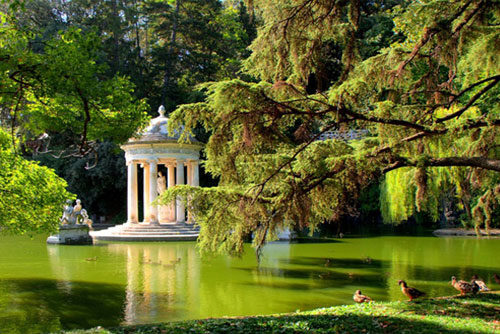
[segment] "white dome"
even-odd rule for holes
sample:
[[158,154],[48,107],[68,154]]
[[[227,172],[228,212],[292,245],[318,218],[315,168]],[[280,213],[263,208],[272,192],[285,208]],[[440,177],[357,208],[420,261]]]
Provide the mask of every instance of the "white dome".
[[[165,108],[161,105],[158,110],[159,116],[151,120],[149,126],[144,129],[138,136],[130,139],[129,142],[140,142],[175,141],[177,142],[180,137],[180,135],[184,128],[180,132],[176,130],[173,136],[170,136],[168,132],[168,119],[165,115]],[[189,138],[191,142],[198,142],[194,137],[190,136]]]

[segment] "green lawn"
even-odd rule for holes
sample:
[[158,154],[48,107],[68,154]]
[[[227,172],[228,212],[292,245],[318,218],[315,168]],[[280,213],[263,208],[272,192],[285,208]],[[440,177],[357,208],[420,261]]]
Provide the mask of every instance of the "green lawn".
[[297,313],[254,317],[209,319],[137,326],[128,326],[105,329],[99,328],[87,330],[76,330],[63,333],[70,334],[82,334],[183,333],[434,333],[451,333],[455,334],[474,333],[500,333],[500,292],[481,293],[476,296],[452,297],[406,302],[376,303],[356,305],[338,306]]

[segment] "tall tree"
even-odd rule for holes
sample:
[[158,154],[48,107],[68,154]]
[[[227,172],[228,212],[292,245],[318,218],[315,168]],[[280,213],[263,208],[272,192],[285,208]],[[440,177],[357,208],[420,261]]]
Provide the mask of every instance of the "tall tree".
[[[314,228],[320,223],[352,212],[359,192],[372,180],[408,167],[417,188],[410,187],[415,193],[417,207],[424,208],[424,199],[432,200],[430,181],[432,171],[442,168],[470,168],[476,180],[482,184],[482,206],[475,213],[485,215],[499,199],[498,175],[500,171],[499,128],[500,63],[496,61],[499,50],[500,3],[493,1],[461,1],[445,2],[434,0],[398,3],[391,1],[337,1],[305,0],[295,1],[248,1],[262,22],[251,48],[252,54],[245,62],[245,71],[262,81],[254,83],[237,80],[217,82],[203,85],[209,96],[205,102],[179,107],[172,116],[171,127],[185,124],[188,133],[199,122],[212,134],[206,147],[207,159],[205,168],[221,179],[219,187],[208,189],[180,188],[168,191],[164,196],[170,200],[182,194],[188,198],[201,226],[200,245],[207,250],[241,252],[245,236],[253,232],[257,250],[280,229],[298,225]],[[315,90],[309,86],[313,77],[326,70],[326,78]],[[336,139],[320,140],[329,134]],[[378,45],[373,43],[373,38],[381,38]],[[392,30],[382,29],[389,23]]]
[[[25,43],[17,48],[32,59],[34,72],[23,71],[28,86],[18,91],[13,80],[6,80],[2,82],[13,86],[21,103],[15,117],[9,116],[15,105],[3,105],[4,124],[23,125],[21,133],[26,139],[24,154],[32,153],[33,157],[54,168],[63,176],[68,176],[69,189],[77,192],[94,212],[103,215],[115,211],[113,199],[90,195],[90,189],[86,189],[84,180],[100,176],[99,185],[107,185],[106,179],[119,179],[124,175],[115,169],[103,169],[98,166],[93,172],[80,167],[82,162],[89,166],[95,165],[96,160],[93,155],[80,161],[62,162],[40,154],[46,150],[48,140],[38,138],[41,132],[47,132],[50,136],[50,154],[56,154],[58,150],[64,156],[82,155],[79,148],[83,147],[83,153],[96,153],[104,150],[107,154],[113,154],[106,140],[103,144],[97,138],[121,142],[126,135],[119,139],[109,137],[119,130],[131,134],[129,126],[116,126],[106,129],[97,136],[81,141],[85,117],[72,86],[64,85],[72,75],[90,99],[106,97],[112,97],[115,93],[104,84],[114,82],[117,96],[113,104],[121,109],[116,103],[121,100],[125,106],[134,104],[142,110],[146,110],[143,99],[147,99],[156,107],[164,101],[171,111],[177,104],[199,100],[204,95],[195,91],[194,86],[202,81],[237,77],[240,62],[253,35],[253,27],[241,3],[237,1],[232,4],[215,1],[171,1],[115,0],[111,1],[79,0],[68,1],[54,0],[32,0],[27,2],[19,1],[26,6],[23,10],[15,10],[15,28],[20,31],[25,31],[28,35],[12,38],[10,43]],[[32,99],[26,104],[26,92],[36,90],[38,96],[51,92],[50,103],[32,105]],[[92,131],[99,120],[97,109],[91,109],[89,126]],[[118,96],[124,92],[116,87],[120,79],[131,94]],[[12,57],[10,63],[4,62],[5,68],[14,69],[17,65]],[[101,102],[93,101],[89,106],[106,108]],[[3,94],[4,101],[11,103],[18,100]],[[27,115],[26,105],[29,105],[31,117],[22,119],[19,115]],[[120,191],[111,187],[98,189],[104,192]],[[92,79],[93,72],[98,80],[88,85],[86,79]],[[71,112],[59,108],[62,100]],[[72,58],[71,53],[81,48],[81,53]],[[62,43],[61,37],[68,36],[69,43]],[[14,47],[4,50],[7,56]],[[100,163],[106,163],[106,159],[99,157]],[[52,103],[57,94],[59,103]],[[127,124],[134,124],[134,119],[129,119]],[[140,126],[141,120],[136,119],[136,126]],[[88,57],[93,64],[84,62]],[[115,162],[121,158],[116,155]]]
[[[10,146],[2,145],[2,165],[5,170],[0,177],[1,190],[4,195],[2,209],[13,211],[8,215],[4,214],[0,220],[0,226],[13,231],[53,229],[57,226],[59,211],[64,198],[72,197],[65,189],[66,183],[48,169],[24,160],[19,153],[19,143],[41,134],[39,141],[48,136],[60,140],[59,146],[52,142],[53,155],[82,157],[97,152],[98,142],[104,140],[122,143],[147,121],[147,105],[144,100],[136,100],[133,95],[133,85],[125,76],[108,77],[106,64],[100,61],[101,39],[95,32],[71,28],[60,32],[54,37],[44,40],[37,30],[17,20],[14,14],[5,11],[0,13],[1,22],[0,31],[0,112],[0,127],[9,131]],[[47,150],[47,146],[36,140],[29,140],[33,148]],[[37,213],[39,222],[34,219],[30,226],[20,227]],[[12,206],[22,207],[21,203],[26,203],[27,213]],[[53,191],[51,196],[45,191]],[[92,159],[90,165],[97,161]],[[31,180],[37,177],[41,180]]]
[[159,96],[152,96],[153,103],[164,104],[167,110],[173,110],[179,104],[193,101],[192,92],[194,86],[202,82],[220,79],[237,77],[238,66],[252,37],[252,25],[248,23],[248,19],[243,9],[243,5],[232,6],[228,3],[225,7],[222,2],[217,0],[177,0],[165,2],[151,1],[146,2],[146,11],[151,29],[155,37],[151,41],[151,57],[152,72],[156,77],[156,81],[162,84],[157,90]]

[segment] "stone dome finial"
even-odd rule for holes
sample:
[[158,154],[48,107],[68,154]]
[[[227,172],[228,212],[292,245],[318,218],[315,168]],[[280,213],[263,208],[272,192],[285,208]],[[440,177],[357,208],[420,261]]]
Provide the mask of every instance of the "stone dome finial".
[[165,113],[166,111],[163,105],[161,105],[158,110],[158,114],[159,113],[161,117],[165,117]]

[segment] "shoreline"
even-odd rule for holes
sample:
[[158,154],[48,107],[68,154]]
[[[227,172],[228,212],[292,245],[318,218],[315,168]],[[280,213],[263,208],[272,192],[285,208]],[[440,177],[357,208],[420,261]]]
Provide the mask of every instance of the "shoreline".
[[500,333],[500,290],[470,295],[462,296],[458,295],[416,300],[417,301],[376,302],[335,306],[322,308],[310,311],[280,314],[242,317],[225,317],[141,325],[123,326],[108,328],[99,327],[85,330],[80,329],[56,332],[62,334],[160,334],[164,333],[175,334],[194,333],[198,334],[221,333],[243,334],[250,333],[312,333],[316,334],[335,333],[390,333],[423,334],[446,333],[450,334],[463,333]]
[[[433,234],[434,235],[439,237],[444,236],[467,236],[477,237],[476,233],[474,229],[454,228],[446,228],[442,229],[438,229],[432,232]],[[490,229],[489,232],[489,236],[484,229],[480,229],[481,238],[482,237],[500,237],[500,229]]]

